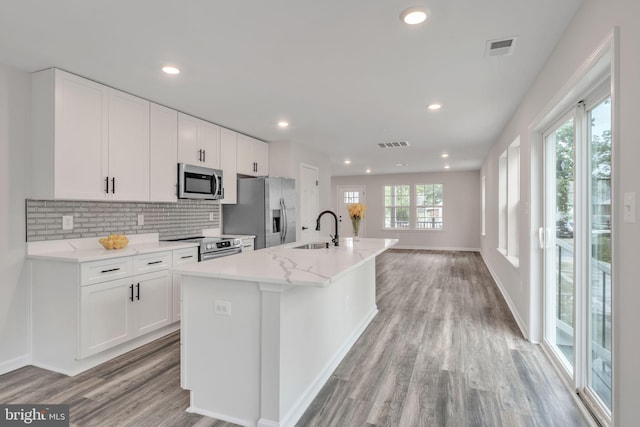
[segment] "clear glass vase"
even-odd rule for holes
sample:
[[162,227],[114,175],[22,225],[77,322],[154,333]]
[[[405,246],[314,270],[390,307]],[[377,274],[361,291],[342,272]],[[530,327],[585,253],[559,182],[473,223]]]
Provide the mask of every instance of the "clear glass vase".
[[351,218],[353,228],[353,232],[354,240],[359,240],[359,230],[360,218]]

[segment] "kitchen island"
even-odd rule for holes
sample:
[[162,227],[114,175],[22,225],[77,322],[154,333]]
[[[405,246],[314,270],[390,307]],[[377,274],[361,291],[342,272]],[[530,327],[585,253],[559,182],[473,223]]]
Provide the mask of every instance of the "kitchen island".
[[246,426],[287,426],[294,425],[377,312],[375,292],[375,257],[397,243],[395,239],[362,239],[358,241],[349,238],[340,240],[340,247],[331,246],[318,249],[296,249],[304,243],[296,243],[190,265],[174,270],[182,276],[182,330],[181,385],[192,393],[189,411]]

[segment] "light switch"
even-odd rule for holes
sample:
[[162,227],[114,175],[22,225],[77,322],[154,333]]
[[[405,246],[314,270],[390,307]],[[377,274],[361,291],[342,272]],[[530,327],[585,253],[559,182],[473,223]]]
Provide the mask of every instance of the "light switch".
[[73,215],[65,215],[63,216],[62,217],[62,229],[65,230],[72,230],[73,228]]
[[144,216],[143,214],[139,214],[137,217],[137,225],[139,226],[143,226],[144,224]]
[[628,192],[624,194],[624,198],[623,202],[624,204],[623,208],[624,216],[624,223],[636,223],[636,192]]
[[214,212],[210,212],[209,215],[209,219],[210,221],[214,221]]

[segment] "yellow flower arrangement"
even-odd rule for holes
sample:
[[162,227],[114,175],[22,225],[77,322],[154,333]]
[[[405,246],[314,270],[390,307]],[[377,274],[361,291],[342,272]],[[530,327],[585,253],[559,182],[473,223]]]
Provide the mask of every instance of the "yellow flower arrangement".
[[352,222],[353,227],[354,237],[358,237],[360,219],[364,218],[364,213],[368,206],[360,203],[348,204],[348,213],[350,218]]
[[363,204],[359,203],[355,203],[353,204],[349,204],[348,207],[348,212],[349,216],[353,221],[353,219],[357,219],[358,220],[363,218],[364,217],[364,213],[367,208],[367,206]]

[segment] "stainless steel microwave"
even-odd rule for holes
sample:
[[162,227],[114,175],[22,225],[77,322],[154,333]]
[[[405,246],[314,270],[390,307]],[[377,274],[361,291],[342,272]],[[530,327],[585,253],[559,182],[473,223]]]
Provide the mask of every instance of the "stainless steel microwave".
[[217,200],[224,198],[223,183],[223,172],[219,170],[181,163],[178,163],[178,198],[183,199],[196,199]]

